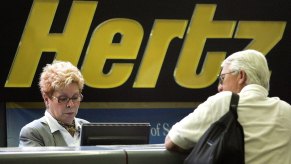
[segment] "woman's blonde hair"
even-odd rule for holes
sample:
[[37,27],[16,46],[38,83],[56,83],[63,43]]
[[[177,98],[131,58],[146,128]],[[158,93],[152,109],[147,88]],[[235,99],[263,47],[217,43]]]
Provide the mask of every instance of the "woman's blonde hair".
[[71,62],[59,61],[55,60],[52,64],[48,64],[43,68],[43,72],[41,74],[39,84],[40,90],[42,95],[46,95],[51,96],[55,90],[59,90],[67,87],[69,84],[76,83],[78,86],[81,94],[84,86],[84,79],[79,69],[75,66],[70,63]]

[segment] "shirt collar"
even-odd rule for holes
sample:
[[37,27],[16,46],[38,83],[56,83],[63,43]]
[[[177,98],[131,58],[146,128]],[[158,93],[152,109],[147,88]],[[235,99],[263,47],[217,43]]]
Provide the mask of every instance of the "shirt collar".
[[52,133],[53,133],[59,130],[60,130],[64,128],[60,125],[58,123],[56,119],[54,119],[48,111],[45,111],[45,117],[48,124],[50,128],[51,132]]
[[268,95],[268,91],[263,87],[259,85],[255,84],[248,84],[250,85],[246,85],[240,92],[241,95],[247,95],[250,93],[248,92],[253,92],[260,96],[265,97],[269,96]]
[[[57,131],[62,130],[65,128],[63,127],[58,123],[56,119],[52,117],[50,113],[47,111],[45,111],[45,117],[48,124],[50,128],[52,134],[53,133]],[[75,126],[77,130],[78,131],[79,131],[81,127],[80,123],[76,120],[76,118],[74,118],[75,120]]]

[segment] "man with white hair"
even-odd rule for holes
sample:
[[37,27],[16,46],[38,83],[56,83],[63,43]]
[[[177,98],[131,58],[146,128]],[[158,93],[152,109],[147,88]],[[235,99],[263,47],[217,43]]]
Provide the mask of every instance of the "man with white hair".
[[166,149],[173,151],[189,151],[195,144],[209,127],[229,110],[229,105],[232,92],[239,94],[240,98],[237,110],[238,112],[238,119],[244,130],[245,152],[245,164],[252,164],[274,163],[279,164],[291,164],[291,105],[277,97],[268,97],[270,74],[266,58],[263,54],[255,50],[243,50],[235,53],[226,58],[222,64],[222,70],[219,76],[219,84],[218,89],[219,93],[209,97],[206,101],[202,103],[191,113],[173,126],[169,132],[165,140]]

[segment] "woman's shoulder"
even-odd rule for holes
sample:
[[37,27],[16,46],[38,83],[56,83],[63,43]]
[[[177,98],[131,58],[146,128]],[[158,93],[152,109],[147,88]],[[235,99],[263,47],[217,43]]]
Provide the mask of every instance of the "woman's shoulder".
[[39,128],[44,126],[45,123],[46,125],[46,121],[45,117],[41,117],[41,118],[34,120],[31,122],[25,125],[24,128]]
[[81,118],[76,118],[76,121],[79,121],[77,122],[81,124],[85,123],[89,123],[90,122],[86,120]]

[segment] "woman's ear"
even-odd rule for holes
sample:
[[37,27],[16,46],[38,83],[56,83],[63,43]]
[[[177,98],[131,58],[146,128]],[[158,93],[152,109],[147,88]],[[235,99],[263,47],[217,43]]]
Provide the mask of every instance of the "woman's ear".
[[49,102],[49,97],[47,95],[43,94],[42,96],[44,100],[45,105],[48,106]]

